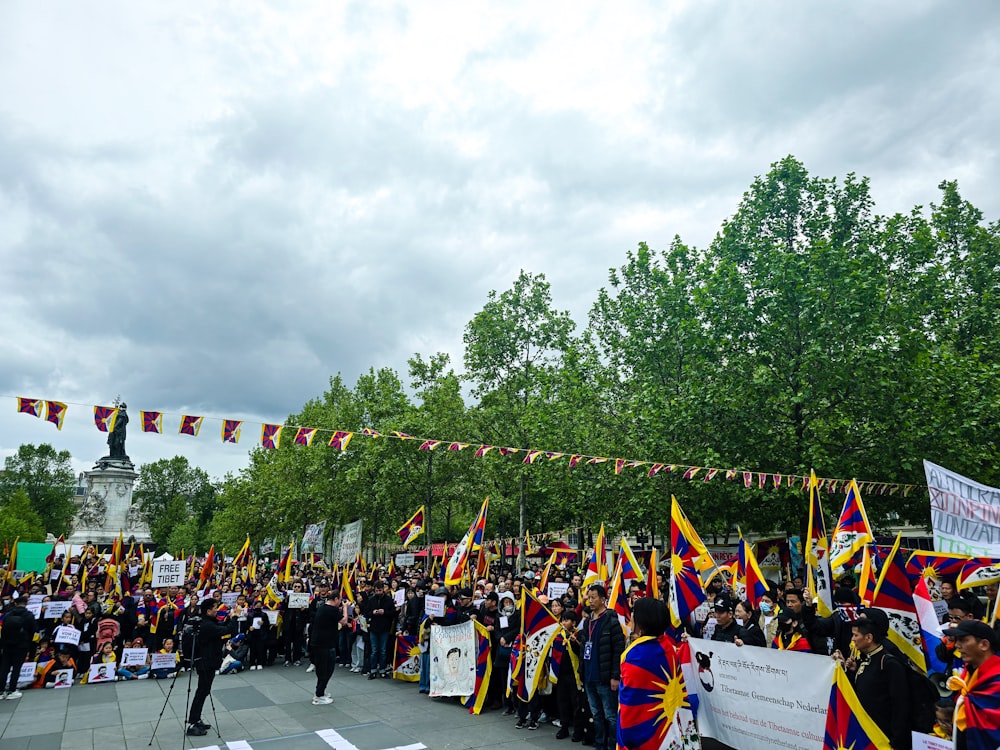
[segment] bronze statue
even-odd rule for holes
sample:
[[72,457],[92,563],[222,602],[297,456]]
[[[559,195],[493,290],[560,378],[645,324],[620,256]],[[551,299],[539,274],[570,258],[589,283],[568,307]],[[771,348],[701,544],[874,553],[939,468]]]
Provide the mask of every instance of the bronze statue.
[[126,409],[127,405],[122,402],[118,408],[118,413],[116,417],[113,430],[109,433],[107,441],[109,448],[109,456],[110,460],[128,461],[129,459],[125,452],[125,445],[127,426],[129,420]]

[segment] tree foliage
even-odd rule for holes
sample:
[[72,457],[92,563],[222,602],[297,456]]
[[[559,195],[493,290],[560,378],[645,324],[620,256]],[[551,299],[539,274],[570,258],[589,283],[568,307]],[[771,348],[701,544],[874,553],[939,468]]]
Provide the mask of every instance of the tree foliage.
[[[207,549],[211,541],[208,530],[215,513],[217,504],[217,489],[206,472],[201,468],[192,466],[184,455],[142,465],[139,470],[139,477],[134,497],[148,524],[153,542],[170,550],[191,549]],[[188,530],[176,539],[172,538],[183,525]]]
[[43,542],[46,536],[44,523],[41,517],[34,509],[26,491],[22,489],[17,489],[8,496],[0,498],[0,541],[11,546],[16,539],[26,542]]
[[44,532],[50,532],[57,536],[67,532],[76,510],[73,497],[76,480],[70,464],[71,454],[67,451],[57,451],[50,444],[24,444],[19,447],[17,453],[6,458],[4,468],[0,473],[0,501],[9,501],[18,490],[23,490],[28,497],[31,509],[41,520]]

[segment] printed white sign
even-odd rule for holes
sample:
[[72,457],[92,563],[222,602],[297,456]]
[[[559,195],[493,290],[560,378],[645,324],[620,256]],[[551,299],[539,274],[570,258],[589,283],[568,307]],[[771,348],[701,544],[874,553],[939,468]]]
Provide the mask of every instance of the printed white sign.
[[54,675],[54,688],[70,688],[73,683],[74,670],[70,669],[66,669],[64,670],[55,670],[50,674]]
[[177,666],[177,653],[166,653],[164,654],[158,653],[152,655],[150,667],[153,670],[160,670],[165,669],[171,671],[175,670]]
[[165,588],[171,586],[179,586],[183,585],[186,575],[186,562],[183,560],[167,560],[153,561],[153,574],[151,588]]
[[807,750],[819,750],[823,748],[829,697],[836,663],[830,657],[768,648],[740,647],[724,642],[690,639],[691,662],[689,666],[687,685],[689,692],[697,692],[700,703],[698,723],[701,734],[742,750],[772,750],[778,737],[782,745]]
[[395,556],[395,564],[399,567],[409,567],[414,565],[416,561],[415,554],[413,553],[400,553]]
[[436,625],[432,625],[430,640],[430,696],[468,696],[474,692],[476,671],[476,647],[474,623],[469,621],[461,624],[447,627]]
[[40,601],[36,603],[28,603],[25,608],[35,616],[36,620],[41,619],[42,615],[42,609],[43,605]]
[[90,665],[87,683],[90,684],[115,681],[116,677],[116,665],[112,663],[100,663]]
[[63,601],[52,601],[43,603],[43,616],[47,619],[59,619],[66,610],[71,606],[71,602]]
[[953,750],[953,744],[951,740],[914,732],[912,734],[912,750]]
[[31,662],[27,663],[23,663],[20,667],[19,675],[17,683],[18,687],[26,687],[35,681],[36,676],[37,662]]
[[560,598],[568,591],[569,584],[564,582],[565,583],[548,583],[548,595],[550,600]]
[[125,648],[122,652],[121,666],[145,666],[148,655],[148,649],[144,648]]
[[279,612],[276,610],[265,610],[264,612],[268,620],[271,625],[276,625],[277,623]]
[[310,601],[310,594],[307,592],[290,592],[288,595],[288,607],[292,609],[304,609],[308,608]]
[[221,594],[221,601],[226,607],[231,609],[236,603],[239,594],[235,592],[227,592]]
[[405,602],[405,589],[399,589],[393,593],[393,597],[395,606],[402,607]]
[[54,642],[74,645],[78,645],[81,637],[81,631],[72,626],[58,626],[54,632]]
[[430,616],[441,617],[445,616],[445,597],[432,595],[428,595],[424,597],[425,609],[426,614]]

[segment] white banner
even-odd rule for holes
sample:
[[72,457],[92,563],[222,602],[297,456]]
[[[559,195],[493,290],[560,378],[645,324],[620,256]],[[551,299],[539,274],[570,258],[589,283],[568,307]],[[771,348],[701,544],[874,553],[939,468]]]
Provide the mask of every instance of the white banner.
[[353,562],[361,552],[362,534],[362,521],[359,520],[344,526],[339,536],[339,548],[337,560],[341,564]]
[[773,750],[776,746],[798,750],[822,750],[830,692],[836,663],[828,657],[804,653],[748,646],[738,647],[729,643],[690,639],[691,667],[695,677],[688,682],[689,692],[697,692],[700,703],[697,721],[701,735],[744,750]]
[[469,696],[475,692],[476,660],[476,645],[474,624],[471,620],[459,625],[447,626],[432,625],[430,640],[430,696]]
[[415,553],[400,553],[395,556],[395,563],[397,567],[412,567],[416,561]]
[[986,486],[925,460],[924,465],[930,499],[931,515],[935,551],[952,553],[976,557],[1000,557],[1000,489]]
[[314,552],[318,553],[323,551],[323,540],[326,524],[326,520],[318,524],[310,524],[306,525],[301,547],[302,552]]
[[181,586],[184,584],[186,575],[186,562],[183,560],[154,560],[152,578],[151,588],[165,588],[171,586]]

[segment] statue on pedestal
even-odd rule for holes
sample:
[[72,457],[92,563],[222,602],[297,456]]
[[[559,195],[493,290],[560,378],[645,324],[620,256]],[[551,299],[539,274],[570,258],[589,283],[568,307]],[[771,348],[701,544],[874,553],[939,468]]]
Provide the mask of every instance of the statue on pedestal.
[[114,422],[114,427],[108,436],[107,443],[109,447],[109,458],[112,460],[128,462],[129,459],[125,452],[125,445],[127,426],[129,419],[127,413],[127,405],[123,401],[118,407],[118,412]]

